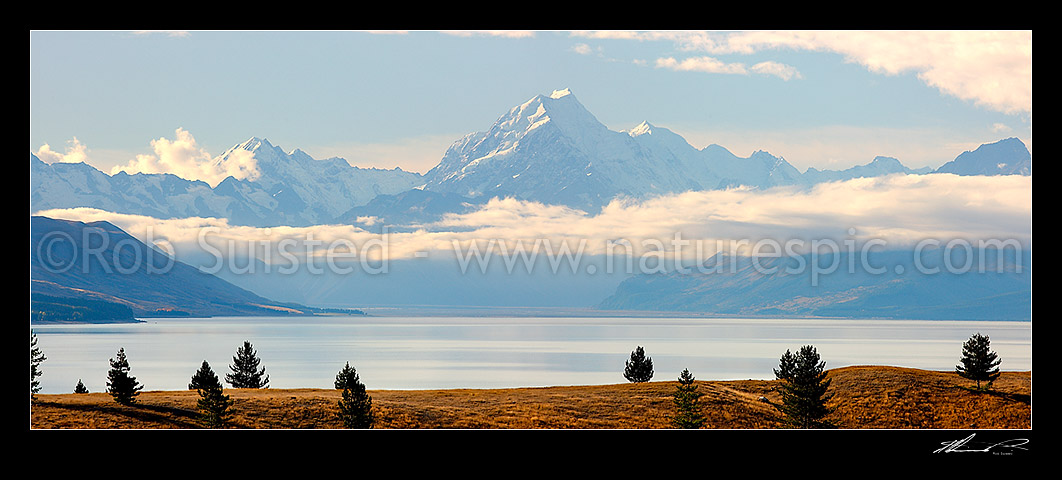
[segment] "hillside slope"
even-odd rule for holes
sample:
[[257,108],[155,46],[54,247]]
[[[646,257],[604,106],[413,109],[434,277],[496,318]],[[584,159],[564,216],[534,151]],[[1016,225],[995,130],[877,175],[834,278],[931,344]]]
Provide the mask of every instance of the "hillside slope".
[[204,316],[229,315],[273,315],[287,313],[304,313],[294,306],[271,301],[190,266],[176,261],[157,250],[146,245],[108,222],[85,223],[35,216],[30,218],[30,294],[103,301],[128,306],[136,317],[181,315]]

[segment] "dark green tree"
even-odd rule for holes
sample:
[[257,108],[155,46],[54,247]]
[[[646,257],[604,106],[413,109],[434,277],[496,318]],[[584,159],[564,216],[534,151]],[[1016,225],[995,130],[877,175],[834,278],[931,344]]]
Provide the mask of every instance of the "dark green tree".
[[977,382],[977,389],[981,390],[981,381],[988,381],[988,389],[1000,374],[998,366],[1001,362],[996,353],[990,350],[990,338],[977,333],[964,343],[961,361],[962,365],[956,365],[956,373],[963,377]]
[[136,400],[135,398],[144,387],[133,376],[129,375],[130,368],[124,348],[120,348],[115,358],[109,360],[111,368],[108,373],[107,390],[117,403],[124,405],[132,405]]
[[776,378],[782,381],[780,391],[782,399],[781,405],[775,405],[785,416],[788,425],[798,428],[825,428],[833,426],[823,419],[833,410],[825,405],[829,397],[827,393],[831,380],[826,378],[825,363],[812,345],[802,347],[796,355],[788,351],[780,359],[779,368],[775,370]]
[[37,338],[31,329],[30,355],[31,371],[31,401],[34,397],[34,394],[38,393],[41,388],[38,378],[41,376],[42,372],[40,368],[40,364],[47,359],[41,350],[37,345]]
[[624,377],[631,382],[649,382],[653,375],[653,365],[651,357],[646,357],[644,350],[642,346],[637,346],[635,351],[632,352],[630,358],[625,364]]
[[361,429],[372,428],[374,421],[372,410],[372,400],[366,391],[365,385],[361,383],[356,370],[347,362],[345,366],[337,375],[335,385],[337,389],[342,389],[342,397],[338,403],[339,411],[338,415],[346,428],[352,428]]
[[74,393],[79,394],[89,393],[89,390],[87,388],[80,379],[79,380],[76,386],[75,385]]
[[193,376],[189,388],[196,389],[200,397],[196,404],[201,413],[200,418],[208,427],[216,427],[224,425],[230,412],[228,410],[235,402],[228,396],[223,394],[222,384],[205,359],[200,368]]
[[348,361],[342,370],[340,370],[335,379],[334,385],[337,390],[343,389],[355,384],[359,381],[358,375],[355,369],[349,365]]
[[201,366],[191,378],[188,388],[190,390],[197,390],[215,383],[219,383],[218,378],[206,360],[204,360],[201,365]]
[[259,370],[260,359],[249,341],[244,341],[243,346],[238,349],[233,359],[233,364],[229,367],[232,373],[226,375],[225,380],[234,388],[268,388],[269,377],[265,373],[265,368],[263,367]]
[[779,367],[773,370],[777,379],[782,379],[787,380],[793,377],[796,365],[796,356],[788,350],[781,356],[780,360]]
[[678,378],[679,385],[677,385],[673,400],[678,413],[672,418],[672,422],[677,428],[692,429],[701,428],[704,424],[706,420],[698,404],[698,400],[703,394],[697,390],[694,376],[685,368]]

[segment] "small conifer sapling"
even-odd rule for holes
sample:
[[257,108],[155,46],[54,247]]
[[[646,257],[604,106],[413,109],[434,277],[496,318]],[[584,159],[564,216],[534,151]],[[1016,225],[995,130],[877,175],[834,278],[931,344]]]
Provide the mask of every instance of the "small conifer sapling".
[[337,375],[335,385],[337,389],[342,389],[342,396],[338,403],[339,410],[338,415],[343,422],[345,428],[360,429],[372,428],[375,419],[372,410],[372,400],[366,391],[365,385],[361,383],[356,370],[347,362],[345,366]]
[[228,396],[223,394],[222,384],[205,359],[200,368],[193,376],[189,388],[195,388],[201,398],[197,401],[197,406],[201,413],[200,419],[209,427],[223,426],[230,412],[228,410],[235,402]]
[[690,373],[688,369],[684,369],[678,378],[679,383],[672,399],[677,410],[677,414],[672,418],[672,422],[677,428],[692,429],[701,428],[704,424],[706,419],[701,410],[698,400],[703,394],[697,390],[697,386],[695,383],[695,377]]

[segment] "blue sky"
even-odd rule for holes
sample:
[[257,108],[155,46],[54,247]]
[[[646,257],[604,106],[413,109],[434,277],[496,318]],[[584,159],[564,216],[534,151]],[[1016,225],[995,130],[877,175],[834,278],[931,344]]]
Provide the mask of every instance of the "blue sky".
[[1032,31],[867,31],[719,32],[651,31],[632,32],[506,31],[500,32],[232,31],[140,32],[126,31],[30,31],[30,151],[49,161],[85,161],[108,173],[140,156],[160,156],[179,144],[194,157],[206,160],[255,135],[287,150],[300,149],[317,159],[338,156],[357,166],[426,171],[439,161],[449,144],[468,133],[487,129],[502,113],[536,95],[568,87],[588,110],[612,130],[630,129],[643,120],[676,131],[698,149],[714,142],[743,157],[761,149],[783,157],[802,171],[809,167],[839,169],[867,163],[878,155],[893,156],[909,167],[936,167],[981,144],[1016,136],[1031,149]]

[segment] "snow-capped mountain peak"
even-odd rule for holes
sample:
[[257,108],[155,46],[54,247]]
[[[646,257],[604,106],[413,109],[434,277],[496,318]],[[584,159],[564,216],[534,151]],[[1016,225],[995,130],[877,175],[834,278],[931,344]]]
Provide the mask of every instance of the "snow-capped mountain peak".
[[247,140],[231,147],[227,150],[213,159],[213,166],[216,168],[221,168],[227,163],[233,162],[248,163],[248,152],[257,159],[259,151],[270,151],[275,148],[264,138],[252,137]]
[[[676,134],[644,122],[630,132],[611,131],[596,119],[576,98],[569,88],[547,95],[537,95],[503,114],[487,131],[474,134],[454,143],[438,165],[426,175],[425,189],[471,195],[500,194],[546,202],[557,202],[576,207],[594,209],[619,194],[636,195],[682,191],[715,186],[720,180],[712,177],[706,185],[696,179],[705,175],[689,170],[705,170],[705,161],[693,158],[698,152]],[[659,138],[641,138],[660,131]]]
[[[497,119],[488,130],[468,135],[455,143],[448,149],[440,163],[427,174],[426,188],[431,189],[436,185],[458,182],[471,175],[486,172],[494,165],[501,165],[508,170],[514,168],[514,162],[520,163],[526,160],[513,160],[523,152],[533,151],[542,143],[550,143],[562,137],[570,145],[583,152],[594,150],[594,144],[601,144],[600,136],[612,133],[578,102],[569,89],[555,90],[551,95],[537,95],[514,107]],[[456,189],[463,195],[477,195],[483,193],[485,188],[499,188],[504,182],[493,179]],[[522,172],[522,168],[503,176],[510,179]]]
[[581,136],[580,130],[598,131],[607,129],[579,102],[568,88],[561,90],[556,90],[550,96],[537,95],[520,105],[511,109],[508,114],[499,118],[495,125],[488,133],[496,136],[499,131],[513,131],[510,136],[516,135],[521,136],[551,121],[555,127],[560,128],[570,135]]
[[643,120],[639,125],[626,132],[632,137],[637,137],[643,135],[651,135],[655,127],[648,122]]
[[571,95],[571,92],[569,88],[563,88],[565,89],[555,90],[551,93],[550,98],[554,99],[558,99],[567,96]]
[[267,139],[252,136],[252,137],[245,141],[237,144],[232,147],[219,157],[223,157],[237,151],[247,151],[254,152],[260,150],[271,150],[275,148]]

